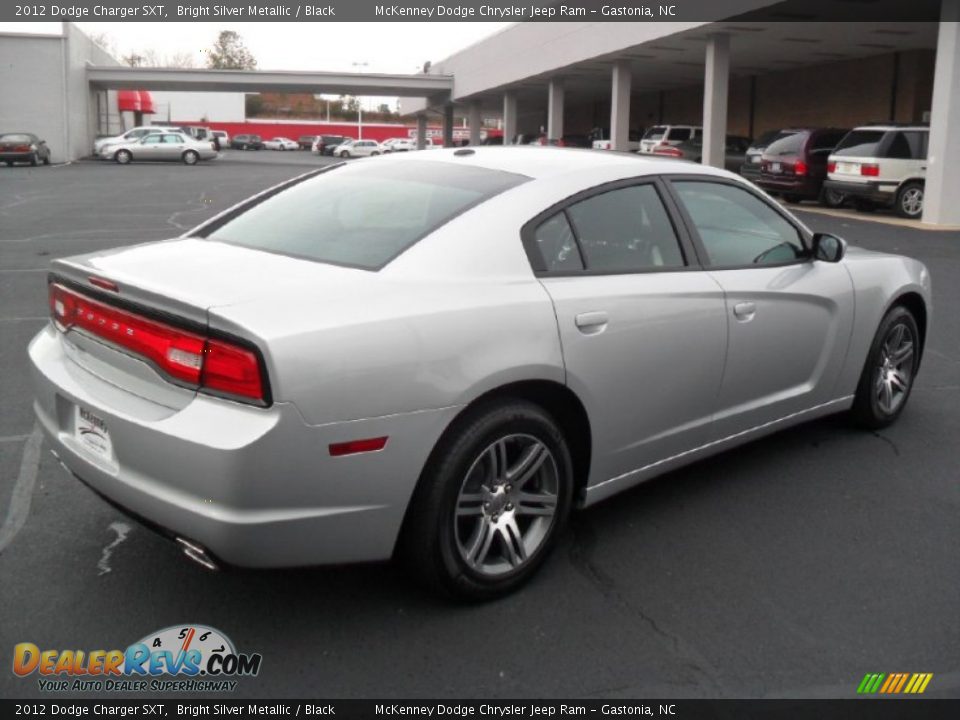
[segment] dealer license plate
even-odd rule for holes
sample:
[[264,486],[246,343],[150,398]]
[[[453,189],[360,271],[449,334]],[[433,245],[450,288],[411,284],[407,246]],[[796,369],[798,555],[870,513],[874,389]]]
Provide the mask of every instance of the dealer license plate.
[[83,407],[75,406],[75,438],[79,445],[96,457],[111,460],[113,455],[112,442],[105,421],[101,418]]

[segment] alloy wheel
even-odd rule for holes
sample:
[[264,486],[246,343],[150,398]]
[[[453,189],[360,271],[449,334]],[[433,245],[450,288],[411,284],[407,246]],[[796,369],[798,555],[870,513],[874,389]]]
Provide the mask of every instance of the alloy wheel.
[[474,461],[463,480],[457,499],[454,526],[457,547],[462,560],[476,573],[489,577],[511,572],[525,565],[542,547],[555,520],[560,482],[556,460],[545,444],[531,435],[511,434],[500,438],[485,448]]
[[900,201],[903,212],[910,217],[914,217],[920,215],[923,209],[923,190],[917,187],[912,187],[904,191]]
[[895,413],[903,403],[909,391],[913,379],[915,342],[912,330],[903,322],[892,325],[883,342],[874,377],[874,389],[878,405],[883,412],[889,415]]

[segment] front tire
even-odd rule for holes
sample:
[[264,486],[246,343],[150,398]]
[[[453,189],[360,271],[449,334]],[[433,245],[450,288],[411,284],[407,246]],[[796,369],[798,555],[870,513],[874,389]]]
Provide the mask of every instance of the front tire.
[[901,187],[896,196],[895,207],[896,213],[901,217],[911,219],[917,219],[921,217],[923,212],[924,198],[924,184],[915,181],[906,183]]
[[438,444],[425,469],[409,507],[401,539],[401,553],[413,571],[427,585],[451,596],[469,600],[485,600],[505,595],[529,580],[546,558],[568,519],[573,491],[573,466],[566,440],[551,416],[537,405],[520,399],[503,399],[482,404],[458,419]]
[[889,310],[880,323],[861,375],[852,410],[852,416],[857,423],[868,429],[880,429],[893,423],[903,411],[911,392],[918,368],[921,348],[919,330],[913,314],[904,306],[896,306]]
[[117,163],[122,165],[129,164],[132,160],[132,155],[129,151],[125,150],[120,150],[115,154],[114,158]]
[[350,157],[350,155],[348,151],[343,151],[340,153],[340,157],[346,159]]
[[183,153],[182,159],[185,165],[193,165],[197,164],[200,158],[197,152],[190,150]]

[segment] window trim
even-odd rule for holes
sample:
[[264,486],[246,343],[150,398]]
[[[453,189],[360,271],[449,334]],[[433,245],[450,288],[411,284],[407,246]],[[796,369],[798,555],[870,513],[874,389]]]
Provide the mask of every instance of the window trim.
[[[700,263],[696,249],[679,216],[673,200],[660,175],[644,175],[604,183],[582,190],[555,203],[531,218],[521,228],[520,237],[534,276],[539,278],[624,275],[638,275],[654,273],[700,271],[704,269]],[[656,267],[640,269],[611,270],[607,269],[595,270],[587,269],[550,271],[544,268],[543,259],[537,248],[535,234],[540,225],[558,214],[563,213],[573,235],[582,264],[586,266],[585,258],[577,230],[567,211],[570,206],[598,195],[617,190],[642,185],[652,185],[661,202],[673,229],[684,264],[677,267]]]
[[[805,264],[814,260],[812,249],[812,235],[781,207],[750,186],[742,182],[718,176],[694,174],[674,174],[663,176],[667,190],[670,194],[695,247],[700,262],[705,270],[725,270],[756,269],[786,267]],[[715,265],[710,262],[709,255],[695,224],[673,183],[685,181],[692,182],[704,182],[732,186],[751,194],[795,229],[805,252],[804,256],[791,260],[777,263],[726,265]]]

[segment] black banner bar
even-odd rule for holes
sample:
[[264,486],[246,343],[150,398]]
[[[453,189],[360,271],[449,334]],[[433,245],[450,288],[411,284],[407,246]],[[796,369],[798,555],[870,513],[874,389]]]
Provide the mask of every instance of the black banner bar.
[[467,718],[504,720],[583,717],[600,718],[660,718],[664,720],[794,720],[798,718],[822,720],[954,720],[960,716],[960,699],[930,699],[910,698],[862,699],[844,700],[542,700],[521,699],[507,700],[289,700],[138,700],[134,701],[78,699],[0,700],[0,716],[6,718],[23,717],[61,718],[96,717],[200,718],[206,717],[339,718],[375,719],[436,718],[459,720]]
[[453,0],[438,2],[427,0],[316,0],[308,2],[292,0],[186,0],[182,2],[122,0],[66,0],[54,1],[0,3],[0,21],[167,22],[184,21],[239,22],[352,22],[375,21],[406,22],[418,21],[491,22],[517,21],[582,22],[706,22],[722,20],[779,22],[886,21],[892,22],[935,21],[939,19],[941,0],[847,0],[693,0],[653,0],[646,2],[631,0]]

